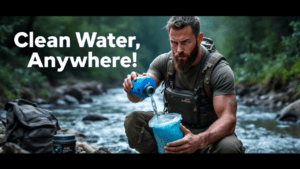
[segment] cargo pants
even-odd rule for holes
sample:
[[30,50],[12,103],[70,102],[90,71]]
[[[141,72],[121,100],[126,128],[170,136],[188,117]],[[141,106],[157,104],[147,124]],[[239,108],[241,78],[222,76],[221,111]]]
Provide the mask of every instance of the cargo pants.
[[[125,132],[128,139],[129,146],[137,150],[140,154],[149,153],[158,153],[157,145],[152,128],[147,124],[154,115],[153,111],[134,111],[126,115],[124,122]],[[221,153],[228,154],[241,154],[245,152],[245,148],[243,146],[241,141],[237,137],[234,133],[223,138],[216,142],[201,149],[199,149],[194,153],[209,154]],[[186,127],[194,134],[198,134],[205,131],[205,129],[195,129]]]

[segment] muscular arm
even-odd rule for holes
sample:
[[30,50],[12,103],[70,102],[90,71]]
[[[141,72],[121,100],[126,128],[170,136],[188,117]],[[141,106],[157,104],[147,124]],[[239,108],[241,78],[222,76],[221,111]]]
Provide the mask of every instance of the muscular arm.
[[214,97],[213,100],[214,109],[218,117],[218,119],[204,132],[200,134],[196,135],[201,141],[199,143],[199,148],[203,148],[207,145],[211,144],[220,139],[224,137],[233,133],[235,129],[236,123],[236,117],[237,103],[236,99],[235,94],[228,94],[226,95],[219,95]]
[[165,147],[166,153],[194,153],[197,149],[202,148],[213,143],[222,138],[234,132],[236,123],[236,114],[237,106],[235,94],[228,94],[226,95],[218,95],[213,98],[214,106],[215,111],[218,117],[218,118],[205,132],[195,135],[193,134],[186,128],[181,124],[180,127],[184,134],[184,138],[173,142],[168,143]]

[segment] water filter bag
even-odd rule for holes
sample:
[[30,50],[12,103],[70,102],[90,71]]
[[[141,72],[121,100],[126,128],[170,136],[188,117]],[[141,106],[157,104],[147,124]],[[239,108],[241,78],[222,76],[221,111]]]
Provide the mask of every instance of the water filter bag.
[[154,134],[157,144],[158,148],[158,152],[161,154],[164,154],[164,147],[167,143],[175,141],[179,139],[183,138],[183,133],[180,128],[180,123],[182,119],[182,118],[181,114],[175,113],[167,113],[169,114],[160,115],[157,119],[157,116],[153,116],[153,117],[149,122],[149,128],[150,126],[153,130]]

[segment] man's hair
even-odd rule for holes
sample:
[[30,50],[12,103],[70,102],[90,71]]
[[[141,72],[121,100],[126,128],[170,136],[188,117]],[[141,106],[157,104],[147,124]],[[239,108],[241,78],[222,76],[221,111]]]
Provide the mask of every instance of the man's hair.
[[196,37],[199,34],[200,30],[200,21],[199,17],[195,16],[172,16],[169,21],[168,21],[166,26],[165,27],[169,32],[171,27],[175,29],[181,29],[185,27],[186,26],[191,25],[193,33],[194,33]]

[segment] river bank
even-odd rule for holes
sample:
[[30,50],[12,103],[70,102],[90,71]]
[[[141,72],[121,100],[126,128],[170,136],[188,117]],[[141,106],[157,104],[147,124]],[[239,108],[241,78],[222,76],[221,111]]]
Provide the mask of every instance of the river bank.
[[[80,104],[92,102],[91,96],[95,95],[99,95],[107,91],[107,86],[100,80],[88,80],[66,79],[63,80],[57,80],[57,85],[52,85],[48,82],[44,82],[45,89],[48,93],[43,95],[33,88],[28,86],[22,86],[21,98],[38,104],[52,104],[61,105]],[[3,105],[9,101],[14,99],[7,99],[4,95],[0,95],[0,101]]]
[[277,116],[281,118],[278,120],[284,120],[289,121],[296,122],[300,120],[300,107],[297,105],[300,100],[300,94],[296,91],[299,83],[295,80],[289,80],[285,82],[280,78],[273,77],[263,84],[251,82],[236,83],[235,90],[236,88],[236,94],[238,98],[238,103],[248,106],[254,106],[258,108],[263,111],[273,111],[278,112]]

